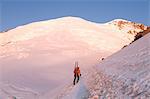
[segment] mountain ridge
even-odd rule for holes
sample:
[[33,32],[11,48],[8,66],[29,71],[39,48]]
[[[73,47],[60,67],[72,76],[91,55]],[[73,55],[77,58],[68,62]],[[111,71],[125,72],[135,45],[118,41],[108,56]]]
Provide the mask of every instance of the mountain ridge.
[[[120,50],[123,46],[131,43],[135,39],[135,34],[128,33],[129,30],[134,30],[134,27],[129,27],[130,25],[124,26],[126,27],[121,30],[113,24],[102,24],[92,23],[88,21],[76,18],[74,19],[70,18],[54,20],[40,22],[32,23],[28,25],[22,26],[15,29],[11,30],[6,33],[0,33],[0,68],[2,76],[0,80],[1,83],[0,88],[2,88],[3,84],[8,83],[19,88],[26,88],[32,90],[39,95],[48,91],[51,93],[56,88],[61,87],[67,82],[72,82],[72,78],[74,66],[73,62],[78,61],[82,72],[84,74],[86,69],[98,63],[103,57],[105,58]],[[11,89],[7,92],[15,95],[18,99],[20,92]],[[22,94],[23,99],[28,99],[24,92]],[[141,30],[137,29],[136,31],[143,31],[141,28]],[[2,92],[4,95],[6,94]]]
[[[95,23],[90,21],[88,21],[79,17],[75,17],[67,16],[69,17],[64,17],[50,20],[44,21],[35,22],[27,24],[28,25],[19,26],[6,32],[0,33],[0,38],[2,38],[6,35],[5,34],[11,35],[14,35],[12,33],[14,33],[18,31],[19,32],[21,33],[14,34],[15,35],[20,35],[23,30],[27,30],[25,31],[27,32],[34,31],[30,29],[32,28],[36,30],[33,30],[39,32],[47,31],[47,29],[51,29],[52,32],[53,30],[53,28],[59,28],[63,27],[67,32],[70,29],[83,28],[90,29],[88,28],[93,27],[93,29],[97,30],[101,29],[100,27],[104,28],[106,27],[114,29],[116,29],[121,32],[125,32],[129,37],[128,37],[130,40],[130,36],[132,40],[134,39],[131,36],[134,35],[134,36],[139,32],[141,32],[147,29],[147,26],[145,26],[141,24],[135,23],[122,19],[115,19],[109,22],[103,24],[99,23]],[[31,34],[33,35],[37,35],[40,33],[35,33],[37,34]],[[130,25],[126,27],[126,24]],[[139,29],[140,26],[143,27]],[[29,35],[26,33],[25,33],[25,35]],[[113,26],[111,26],[112,25],[113,23]],[[9,42],[11,41],[6,41]],[[41,31],[40,29],[41,27]],[[43,31],[42,29],[43,27]],[[23,33],[22,35],[24,35]],[[110,23],[110,26],[109,25]],[[139,28],[136,28],[137,27]],[[127,32],[129,33],[126,33]]]
[[[45,22],[58,21],[87,21],[91,23],[98,24],[109,24],[119,22],[126,22],[130,23],[141,24],[141,23],[132,22],[125,19],[119,19],[121,18],[115,19],[114,19],[105,23],[96,22],[90,21],[80,17],[68,16],[63,17],[56,18],[45,20],[33,22],[18,26],[12,29],[11,29],[1,32],[0,33],[4,33],[17,28],[20,27],[22,27],[30,24],[39,23]],[[143,25],[145,26],[144,23]]]

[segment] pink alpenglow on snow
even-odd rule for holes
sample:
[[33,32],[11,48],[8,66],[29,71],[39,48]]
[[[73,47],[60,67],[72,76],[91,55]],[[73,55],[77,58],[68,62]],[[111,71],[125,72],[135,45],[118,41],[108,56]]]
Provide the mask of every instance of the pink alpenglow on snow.
[[[149,72],[144,72],[146,64],[149,64],[146,54],[149,55],[146,45],[148,46],[148,40],[147,43],[140,43],[140,38],[138,42],[135,42],[130,46],[129,44],[133,41],[137,33],[141,32],[147,29],[147,26],[125,20],[119,19],[106,23],[96,23],[88,21],[78,17],[63,17],[61,18],[44,21],[36,22],[21,26],[15,28],[6,32],[0,34],[0,98],[6,99],[12,95],[18,99],[50,99],[74,99],[91,98],[94,96],[100,97],[100,95],[104,96],[108,94],[107,90],[102,90],[103,92],[98,94],[95,90],[97,84],[93,84],[93,82],[99,80],[99,79],[95,77],[102,77],[103,81],[108,81],[107,74],[112,75],[116,75],[123,78],[128,79],[129,75],[132,77],[137,77],[140,82],[147,81],[145,76],[140,74],[142,72],[147,74],[144,75],[149,75]],[[80,64],[80,70],[82,70],[82,75],[79,82],[75,85],[72,84],[73,78],[74,61],[78,60]],[[119,95],[119,97],[127,96],[131,97],[135,95],[131,94],[125,91],[125,95]],[[139,65],[135,62],[140,62],[140,58],[144,60]],[[143,37],[141,41],[146,39],[150,36],[144,35],[148,37]],[[129,45],[126,48],[122,49],[124,45]],[[93,68],[98,65],[96,72]],[[133,75],[137,73],[131,72],[136,71],[140,73],[136,75]],[[136,69],[141,66],[144,66],[140,69]],[[105,58],[102,62],[101,60],[104,56]],[[99,72],[99,68],[103,72],[101,73]],[[140,78],[145,77],[141,81]],[[89,83],[93,85],[87,86]],[[96,82],[100,84],[100,81]],[[94,77],[89,77],[93,75]],[[113,53],[117,53],[113,55]],[[138,66],[134,66],[137,64]],[[97,91],[101,91],[100,89]],[[106,57],[111,56],[108,58]]]

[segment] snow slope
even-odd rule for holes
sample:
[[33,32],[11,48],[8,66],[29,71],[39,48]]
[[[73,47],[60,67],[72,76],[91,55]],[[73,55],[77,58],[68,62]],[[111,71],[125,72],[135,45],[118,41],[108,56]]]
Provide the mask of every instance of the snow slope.
[[118,99],[120,96],[121,98],[125,97],[129,99],[130,98],[137,98],[146,99],[150,98],[150,34],[147,34],[142,38],[122,50],[111,56],[105,60],[99,65],[98,66],[99,70],[108,76],[111,76],[112,81],[113,80],[112,84],[117,85],[119,86],[115,89],[122,95],[119,95],[117,94]]
[[[142,38],[125,48],[114,54],[102,61],[96,66],[90,68],[87,73],[84,77],[84,82],[85,86],[82,90],[86,89],[90,93],[87,95],[89,99],[149,99],[150,97],[150,33],[149,33]],[[78,93],[78,91],[73,92],[75,93],[71,92],[70,94]],[[79,93],[84,96],[85,92]],[[80,82],[78,86],[83,85]],[[83,99],[79,97],[75,99]],[[73,90],[76,89],[75,87]],[[73,99],[75,98],[74,96]]]
[[[128,45],[134,38],[137,32],[143,31],[147,27],[141,28],[137,27],[129,22],[127,26],[125,22],[122,29],[117,26],[118,22],[114,21],[103,24],[95,23],[90,22],[80,18],[72,17],[64,17],[61,18],[45,21],[31,23],[23,26],[20,26],[16,28],[0,34],[0,68],[1,74],[0,76],[1,88],[5,89],[5,85],[14,86],[19,90],[20,88],[29,89],[30,95],[31,97],[35,97],[33,93],[39,94],[39,97],[46,93],[53,93],[51,92],[62,86],[68,82],[71,82],[73,77],[71,77],[74,66],[74,61],[78,60],[82,71],[97,63],[101,57],[106,57],[119,50],[125,45]],[[13,90],[15,92],[9,91],[13,89],[9,87],[11,89],[6,93],[13,94],[17,97],[22,93],[27,94],[25,92]],[[8,95],[2,91],[3,97]],[[131,29],[135,33],[128,33]],[[23,99],[26,99],[25,95],[21,95]]]

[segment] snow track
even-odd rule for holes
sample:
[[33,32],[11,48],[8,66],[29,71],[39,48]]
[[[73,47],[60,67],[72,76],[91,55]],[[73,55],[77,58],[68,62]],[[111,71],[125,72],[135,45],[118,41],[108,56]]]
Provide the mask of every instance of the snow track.
[[29,90],[30,89],[25,89],[21,88],[23,89],[18,88],[13,85],[5,84],[1,84],[0,89],[0,99],[3,98],[1,99],[6,99],[7,96],[7,99],[14,99],[16,97],[18,99],[32,99],[30,98],[34,99],[38,99],[38,94],[34,92]]
[[[64,93],[70,91],[70,93],[64,94],[63,93],[63,97],[58,98],[61,99],[149,99],[150,97],[150,44],[149,46],[150,38],[150,33],[139,40],[130,45],[122,50],[107,58],[99,64],[96,66],[89,68],[84,74],[81,82],[73,88],[71,86],[71,92],[70,89],[66,87],[67,91],[64,91]],[[79,92],[81,94],[77,97],[75,97],[74,95]],[[73,97],[74,98],[69,98],[66,96],[73,96]],[[82,90],[87,90],[82,92],[79,91]],[[81,90],[75,90],[76,88],[77,88]],[[84,87],[80,87],[84,84]],[[81,96],[85,96],[83,97],[79,97]]]
[[[144,42],[139,44],[136,42],[133,44],[138,46],[129,46],[121,51],[113,55],[112,54],[116,52],[121,49],[125,45],[131,43],[137,33],[143,31],[146,27],[146,26],[124,20],[116,20],[109,22],[105,24],[101,24],[90,22],[80,18],[72,17],[65,17],[52,20],[37,22],[18,27],[16,28],[0,34],[0,77],[1,75],[0,84],[0,94],[0,98],[5,99],[11,96],[15,96],[20,99],[37,99],[35,98],[44,99],[55,99],[52,97],[62,98],[66,99],[75,98],[73,99],[91,98],[96,95],[96,97],[110,97],[114,98],[118,93],[120,97],[126,96],[129,97],[137,95],[132,93],[136,91],[127,91],[133,89],[132,82],[137,82],[137,85],[143,86],[137,88],[143,88],[138,92],[137,96],[145,94],[149,95],[149,91],[145,88],[149,88],[149,68],[146,67],[149,65],[149,52],[150,48],[148,47],[149,43],[145,37]],[[81,83],[80,81],[76,86],[72,87],[72,82],[70,81],[73,77],[74,62],[78,60],[81,69],[82,75]],[[98,63],[102,57],[106,58],[110,55],[112,56],[104,61],[96,67],[91,69],[87,74],[82,71]],[[123,86],[122,93],[118,87],[118,85]],[[66,86],[63,85],[69,82],[71,82]],[[4,85],[9,82],[9,85]],[[17,87],[12,86],[16,85]],[[142,26],[143,28],[139,27]]]

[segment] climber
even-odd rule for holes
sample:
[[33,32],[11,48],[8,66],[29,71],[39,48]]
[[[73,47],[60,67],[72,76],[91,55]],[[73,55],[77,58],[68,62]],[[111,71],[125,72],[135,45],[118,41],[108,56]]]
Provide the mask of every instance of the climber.
[[[79,82],[79,79],[81,75],[79,65],[78,67],[78,62],[75,62],[74,77],[74,78],[73,84],[76,85],[74,84]],[[76,80],[77,77],[77,82]]]

